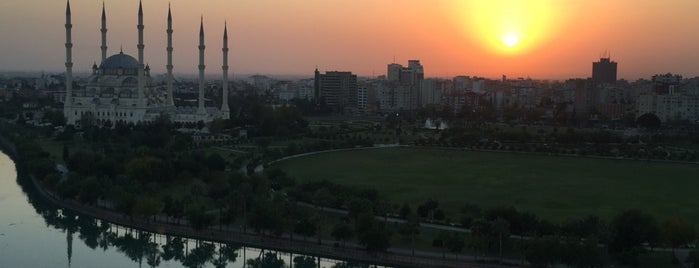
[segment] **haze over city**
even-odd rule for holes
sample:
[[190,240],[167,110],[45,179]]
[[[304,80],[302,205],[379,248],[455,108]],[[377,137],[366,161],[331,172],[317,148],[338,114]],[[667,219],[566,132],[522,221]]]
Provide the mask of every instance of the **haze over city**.
[[[699,75],[699,55],[696,51],[699,41],[695,32],[699,18],[693,14],[699,7],[699,2],[690,0],[668,2],[660,1],[464,1],[400,1],[396,0],[378,1],[315,1],[227,1],[223,0],[189,1],[174,0],[170,2],[172,6],[174,30],[175,73],[196,73],[197,33],[200,19],[203,14],[206,37],[208,70],[221,65],[220,50],[224,21],[228,21],[231,52],[231,71],[236,74],[309,75],[316,66],[321,70],[345,70],[366,76],[385,74],[386,63],[419,59],[425,65],[426,77],[448,77],[460,74],[495,78],[501,76],[563,79],[573,77],[589,77],[591,62],[607,51],[613,60],[619,63],[619,78],[629,79],[646,78],[658,73],[672,72],[688,77]],[[2,71],[38,71],[61,72],[64,61],[64,15],[65,1],[43,1],[5,0],[0,3],[0,31],[6,38],[0,43]],[[101,1],[75,0],[71,2],[73,10],[74,68],[76,72],[89,71],[92,63],[100,60],[100,38],[99,25],[102,5]],[[136,54],[136,21],[138,1],[122,1],[106,0],[109,55],[116,54],[122,46],[125,53]],[[165,73],[166,22],[168,1],[145,0],[143,4],[145,19],[145,59],[155,73]]]
[[0,212],[0,267],[8,267],[330,267],[508,268],[517,267],[699,267],[699,198],[693,198],[699,188],[699,18],[699,0],[263,0],[0,0]]

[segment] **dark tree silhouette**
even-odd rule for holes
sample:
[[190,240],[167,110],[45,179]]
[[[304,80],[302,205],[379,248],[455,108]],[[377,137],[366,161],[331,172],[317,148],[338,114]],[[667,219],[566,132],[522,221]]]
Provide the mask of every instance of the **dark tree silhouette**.
[[659,128],[661,124],[661,120],[655,114],[647,113],[646,113],[637,118],[636,122],[637,124],[638,125],[647,129],[657,129]]

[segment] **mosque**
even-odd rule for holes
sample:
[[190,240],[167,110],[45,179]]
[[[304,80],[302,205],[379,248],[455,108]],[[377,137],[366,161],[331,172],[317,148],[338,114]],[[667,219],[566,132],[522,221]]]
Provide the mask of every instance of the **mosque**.
[[193,123],[202,121],[206,123],[218,118],[229,119],[228,90],[228,54],[227,27],[224,27],[223,39],[222,94],[221,107],[205,107],[204,93],[205,89],[204,72],[205,68],[204,57],[205,44],[204,40],[203,17],[200,25],[199,38],[199,82],[197,107],[175,107],[173,96],[172,31],[172,16],[169,7],[167,22],[167,61],[166,92],[157,88],[150,74],[150,66],[144,65],[143,22],[143,11],[141,2],[139,2],[138,19],[138,59],[121,52],[117,54],[107,57],[107,33],[106,12],[103,4],[101,20],[101,63],[92,65],[92,72],[85,87],[73,89],[71,28],[72,30],[70,4],[68,0],[66,10],[66,64],[66,97],[64,103],[64,113],[68,124],[79,125],[83,116],[91,115],[97,123],[113,122],[135,123],[152,121],[162,115],[167,115],[172,122]]

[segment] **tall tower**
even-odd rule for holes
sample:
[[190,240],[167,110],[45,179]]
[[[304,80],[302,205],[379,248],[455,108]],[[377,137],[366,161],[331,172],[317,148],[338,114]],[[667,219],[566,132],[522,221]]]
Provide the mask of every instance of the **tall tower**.
[[593,62],[592,75],[592,80],[598,83],[605,83],[612,84],[616,83],[617,77],[617,62],[611,61],[609,55],[606,55],[606,57],[601,57],[598,62]]
[[204,41],[203,15],[200,23],[200,27],[199,38],[200,36],[199,45],[199,66],[198,64],[199,72],[199,87],[198,110],[198,114],[205,114],[204,92],[205,88],[204,81],[204,72],[205,68],[204,61],[204,52],[205,48]]
[[222,52],[223,50],[223,64],[222,69],[223,73],[222,90],[222,104],[221,111],[223,119],[229,119],[230,113],[228,102],[228,88],[229,84],[228,79],[228,68],[229,70],[228,61],[228,53],[229,49],[228,46],[227,23],[224,22],[223,47]]
[[104,61],[107,57],[107,37],[106,18],[105,5],[103,1],[103,6],[101,20],[101,43],[102,41],[101,50],[101,61],[104,62]]
[[142,1],[139,1],[138,19],[138,23],[137,27],[138,31],[138,46],[137,44],[138,52],[138,91],[138,106],[141,108],[145,108],[146,104],[145,100],[145,96],[144,75],[144,55],[143,32],[144,27],[143,22],[143,18]]
[[317,67],[317,65],[314,72],[314,99],[316,103],[319,103],[320,101],[320,73]]
[[72,52],[71,29],[72,29],[71,18],[70,4],[68,0],[66,10],[66,21],[65,25],[66,33],[66,41],[65,45],[66,51],[66,61],[65,65],[66,69],[65,79],[66,91],[66,95],[64,103],[64,115],[70,124],[73,122],[71,114],[70,108],[72,104],[72,86],[73,82],[72,73]]
[[174,106],[173,83],[173,73],[172,75],[173,70],[172,55],[173,50],[172,43],[172,32],[173,34],[172,25],[172,19],[170,5],[168,6],[167,31],[167,66],[166,64],[167,72],[167,85],[168,99],[167,101],[169,106]]

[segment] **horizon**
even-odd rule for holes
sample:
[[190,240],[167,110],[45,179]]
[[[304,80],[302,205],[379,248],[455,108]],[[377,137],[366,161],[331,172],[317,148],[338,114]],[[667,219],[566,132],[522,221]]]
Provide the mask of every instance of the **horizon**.
[[[229,74],[229,81],[235,81],[246,80],[254,76],[264,76],[281,81],[291,79],[301,80],[308,79],[313,79],[313,74],[275,74],[255,73]],[[65,74],[65,70],[50,71],[46,70],[0,70],[0,76],[21,76],[33,78],[39,77],[43,74],[54,75],[58,75]],[[514,77],[506,76],[507,80],[517,80],[521,79],[537,81],[564,82],[567,80],[584,79],[592,79],[592,76],[582,77],[570,77],[556,78],[534,77]],[[467,76],[471,78],[479,78],[497,81],[502,80],[502,76],[498,77],[486,77],[474,75],[465,75],[458,74],[451,76],[425,76],[424,79],[438,79],[451,80],[458,76]],[[198,73],[173,72],[174,79],[198,80]],[[657,73],[646,77],[641,77],[631,80],[622,77],[617,79],[617,81],[626,81],[632,83],[641,80],[651,81],[653,75],[664,75],[668,73]],[[73,77],[83,79],[89,77],[93,73],[86,71],[73,71]],[[220,74],[212,73],[205,74],[205,81],[211,81],[220,80]],[[385,76],[385,74],[367,75],[356,74],[358,78],[369,79],[377,79],[381,76]],[[699,75],[695,76],[685,76],[681,74],[673,73],[669,73],[674,75],[679,75],[684,79],[699,79]],[[167,75],[166,72],[150,74],[154,78]],[[326,72],[336,71],[349,71],[347,70],[328,70]],[[321,71],[321,73],[325,73],[326,71]]]
[[[699,55],[693,51],[699,44],[699,39],[692,33],[699,20],[690,11],[699,9],[699,2],[687,0],[668,3],[649,1],[633,2],[629,0],[606,3],[602,1],[575,2],[529,1],[525,4],[507,0],[463,3],[455,0],[444,0],[429,2],[403,2],[395,0],[376,3],[365,1],[341,1],[329,3],[322,1],[261,3],[252,1],[241,1],[235,4],[222,0],[212,0],[206,4],[177,1],[172,2],[175,73],[196,73],[197,36],[200,15],[205,19],[207,77],[220,72],[221,58],[221,39],[224,21],[228,22],[231,73],[236,74],[262,74],[270,76],[312,76],[313,69],[350,71],[364,77],[374,77],[386,74],[386,66],[393,62],[405,65],[409,59],[418,59],[425,67],[425,76],[439,78],[463,75],[496,79],[501,76],[532,78],[540,80],[559,80],[590,77],[592,65],[605,52],[619,64],[619,78],[631,81],[650,78],[654,74],[674,73],[687,77],[699,77]],[[0,32],[15,34],[0,45],[1,50],[14,52],[0,54],[0,62],[10,63],[0,68],[4,72],[62,72],[64,63],[65,1],[35,1],[7,0],[0,5],[9,14],[0,18]],[[75,72],[89,72],[91,65],[99,61],[99,28],[102,3],[85,0],[71,0]],[[105,1],[107,20],[108,55],[116,54],[122,46],[125,54],[136,55],[136,18],[138,1],[121,2]],[[145,60],[156,74],[165,73],[166,23],[168,2],[147,0],[143,2],[145,26]],[[499,44],[498,30],[510,27],[519,34],[506,46]],[[588,19],[589,14],[595,14],[595,20]]]

